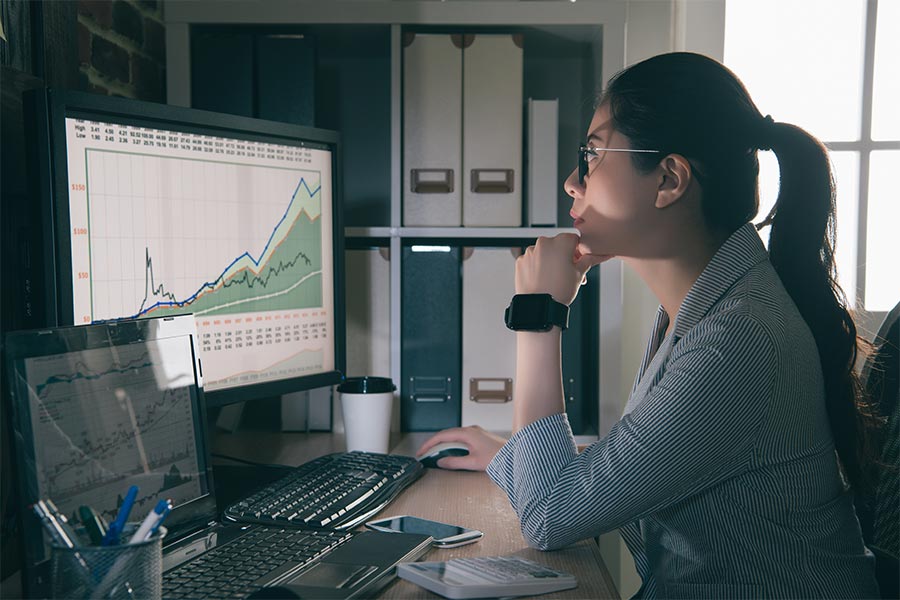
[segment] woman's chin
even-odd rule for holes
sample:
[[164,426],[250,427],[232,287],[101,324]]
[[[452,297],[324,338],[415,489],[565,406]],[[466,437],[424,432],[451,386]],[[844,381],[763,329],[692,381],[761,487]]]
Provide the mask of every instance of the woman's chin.
[[583,237],[577,248],[581,255],[606,256],[612,254],[607,251],[599,244],[593,244],[589,241],[584,241]]

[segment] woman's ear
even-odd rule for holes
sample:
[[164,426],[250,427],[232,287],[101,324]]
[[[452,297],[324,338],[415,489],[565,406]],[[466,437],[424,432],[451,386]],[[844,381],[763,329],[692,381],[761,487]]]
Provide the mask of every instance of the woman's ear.
[[661,161],[659,166],[660,172],[659,184],[657,192],[657,199],[654,207],[662,209],[672,205],[684,196],[691,182],[693,175],[689,161],[681,155],[675,154],[670,154]]

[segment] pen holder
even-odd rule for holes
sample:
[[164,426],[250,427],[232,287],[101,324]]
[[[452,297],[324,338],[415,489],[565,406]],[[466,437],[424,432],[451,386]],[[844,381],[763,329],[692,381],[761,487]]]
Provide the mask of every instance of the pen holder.
[[[143,542],[110,546],[87,546],[68,548],[53,545],[51,549],[51,565],[53,598],[73,598],[160,599],[162,594],[162,540],[167,530],[161,526],[151,538]],[[129,524],[124,529],[121,539],[128,540],[140,524]]]

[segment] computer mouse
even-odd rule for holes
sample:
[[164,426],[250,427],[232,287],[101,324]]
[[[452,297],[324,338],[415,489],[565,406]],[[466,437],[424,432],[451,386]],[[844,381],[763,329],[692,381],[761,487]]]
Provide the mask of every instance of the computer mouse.
[[460,442],[445,442],[438,444],[431,448],[423,454],[416,457],[425,467],[438,468],[437,462],[441,459],[450,456],[465,456],[469,454],[469,448]]

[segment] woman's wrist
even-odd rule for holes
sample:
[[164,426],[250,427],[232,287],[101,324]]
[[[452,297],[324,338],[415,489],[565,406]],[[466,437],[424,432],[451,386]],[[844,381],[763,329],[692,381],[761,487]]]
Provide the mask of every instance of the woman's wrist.
[[530,344],[534,343],[539,344],[544,344],[552,341],[561,339],[562,329],[558,326],[554,325],[548,331],[516,331],[516,336],[517,344]]

